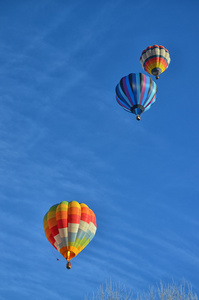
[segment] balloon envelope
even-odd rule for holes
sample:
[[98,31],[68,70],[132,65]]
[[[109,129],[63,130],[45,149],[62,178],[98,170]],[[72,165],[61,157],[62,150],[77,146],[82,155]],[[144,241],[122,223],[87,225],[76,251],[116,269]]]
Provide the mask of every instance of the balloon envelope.
[[162,46],[155,45],[147,47],[144,51],[143,51],[141,56],[140,59],[141,64],[144,70],[150,74],[156,76],[156,79],[158,79],[160,74],[165,71],[168,67],[170,63],[170,58],[169,51],[165,48]]
[[145,75],[141,73],[132,73],[122,78],[116,87],[116,99],[117,101],[126,111],[131,112],[137,115],[138,116],[145,111],[149,109],[152,105],[156,101],[157,87],[156,83],[148,76]]
[[86,247],[93,238],[96,232],[96,218],[94,212],[86,205],[82,203],[80,204],[75,201],[68,202],[64,201],[56,205],[53,205],[45,215],[43,221],[43,223],[45,234],[48,240],[68,261],[74,257]]

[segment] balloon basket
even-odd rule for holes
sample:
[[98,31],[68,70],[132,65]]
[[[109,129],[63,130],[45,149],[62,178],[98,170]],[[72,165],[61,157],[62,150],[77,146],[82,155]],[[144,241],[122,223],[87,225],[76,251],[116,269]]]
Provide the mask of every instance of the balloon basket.
[[71,263],[69,261],[66,266],[67,269],[71,269]]

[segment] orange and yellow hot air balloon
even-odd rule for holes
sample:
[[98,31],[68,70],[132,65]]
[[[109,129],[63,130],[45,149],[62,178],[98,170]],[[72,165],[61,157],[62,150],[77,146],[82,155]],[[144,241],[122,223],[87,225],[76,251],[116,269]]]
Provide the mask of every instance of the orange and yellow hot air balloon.
[[43,223],[45,234],[48,240],[64,257],[67,261],[67,268],[70,269],[71,265],[70,260],[74,257],[86,247],[93,238],[96,232],[96,218],[94,213],[87,205],[74,201],[68,202],[64,201],[56,205],[53,205],[45,215],[43,221]]
[[150,74],[156,76],[156,79],[158,79],[160,74],[164,72],[168,67],[170,63],[170,55],[168,50],[162,46],[155,45],[147,47],[144,51],[143,51],[141,56],[140,59],[141,64],[144,70]]

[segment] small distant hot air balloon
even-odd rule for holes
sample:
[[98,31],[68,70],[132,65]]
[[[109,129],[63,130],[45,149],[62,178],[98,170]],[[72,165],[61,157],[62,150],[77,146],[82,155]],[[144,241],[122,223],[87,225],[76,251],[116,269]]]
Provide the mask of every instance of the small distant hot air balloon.
[[164,72],[168,67],[170,63],[170,58],[169,51],[165,48],[162,46],[155,45],[147,47],[144,51],[143,51],[141,56],[140,59],[141,64],[144,70],[150,74],[156,76],[156,79],[158,79],[160,74]]
[[87,205],[74,201],[68,202],[64,201],[56,205],[53,205],[45,215],[43,221],[43,223],[45,234],[48,240],[64,257],[67,261],[67,268],[70,269],[71,265],[70,260],[83,250],[89,243],[93,238],[96,232],[96,218],[94,213]]
[[119,83],[116,87],[116,99],[119,104],[127,111],[137,115],[137,120],[140,120],[140,115],[145,111],[149,109],[156,100],[157,86],[155,82],[148,76],[141,73],[132,73],[122,78]]

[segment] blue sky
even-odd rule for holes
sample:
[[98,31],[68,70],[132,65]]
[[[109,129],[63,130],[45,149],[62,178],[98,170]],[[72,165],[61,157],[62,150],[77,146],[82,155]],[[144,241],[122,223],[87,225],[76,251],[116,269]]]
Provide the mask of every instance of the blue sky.
[[[199,5],[197,1],[110,1],[29,1],[1,1],[0,16],[0,183],[1,190],[0,233],[0,300],[9,299],[75,300],[91,294],[102,284],[109,280],[120,282],[135,293],[145,290],[160,281],[167,283],[173,279],[179,282],[183,278],[191,282],[195,291],[199,294],[199,220],[198,216],[199,206],[199,151],[198,132],[199,124],[198,61],[197,57],[199,24],[198,17]],[[96,214],[98,229],[95,237],[88,247],[72,260],[72,270],[66,270],[64,260],[46,240],[42,223],[44,215],[52,205],[64,200],[86,203]],[[134,115],[126,113],[117,103],[115,97],[115,87],[121,77],[133,72],[144,72],[139,61],[142,50],[153,44],[163,45],[170,51],[171,64],[158,81],[157,101],[151,109],[143,114],[141,122],[137,122]]]

